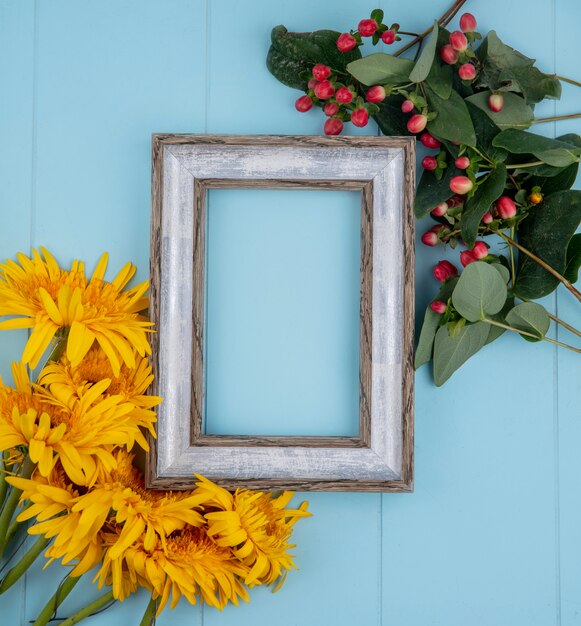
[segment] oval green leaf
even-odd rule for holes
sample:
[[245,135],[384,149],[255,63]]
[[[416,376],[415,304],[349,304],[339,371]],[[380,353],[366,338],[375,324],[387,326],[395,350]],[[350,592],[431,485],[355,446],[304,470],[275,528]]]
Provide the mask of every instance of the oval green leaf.
[[523,98],[513,93],[508,92],[504,94],[504,106],[502,110],[498,112],[491,111],[488,105],[488,99],[490,95],[490,90],[472,95],[465,100],[473,104],[485,112],[498,127],[502,129],[509,128],[529,128],[534,119],[534,114],[532,108],[526,104]]
[[434,62],[437,46],[439,30],[437,21],[435,22],[432,32],[415,65],[409,76],[410,81],[417,83],[424,81],[428,76]]
[[485,319],[489,315],[493,315],[499,312],[503,307],[507,297],[507,285],[497,270],[484,262],[474,262],[467,266],[462,273],[452,295],[452,303],[461,316],[469,321],[474,322]]
[[407,59],[402,58],[383,53],[375,53],[347,64],[347,71],[357,80],[363,84],[369,86],[377,84],[386,84],[393,85],[410,81],[409,80],[410,73],[414,65],[412,61]]
[[534,342],[542,340],[548,331],[550,324],[550,319],[546,310],[541,305],[531,302],[527,302],[516,305],[506,316],[506,322],[511,326],[519,330],[533,334],[536,338],[529,337],[525,335],[521,335],[522,338],[528,341]]
[[581,147],[551,138],[545,137],[518,129],[512,128],[501,131],[493,140],[493,146],[504,148],[513,154],[532,154],[549,165],[556,167],[565,167],[576,162],[581,152]]

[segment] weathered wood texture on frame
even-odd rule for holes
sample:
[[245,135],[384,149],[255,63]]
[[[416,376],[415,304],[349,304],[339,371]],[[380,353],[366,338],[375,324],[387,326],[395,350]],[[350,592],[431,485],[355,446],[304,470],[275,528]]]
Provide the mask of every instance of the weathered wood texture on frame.
[[[414,142],[410,138],[360,137],[153,135],[151,271],[151,314],[158,330],[153,339],[153,362],[156,384],[152,392],[165,398],[159,412],[158,439],[152,440],[146,479],[150,487],[187,488],[194,484],[193,472],[199,472],[227,487],[312,490],[411,491],[413,484],[413,237]],[[233,188],[353,190],[361,191],[361,252],[359,436],[355,437],[270,437],[203,435],[204,379],[205,203],[208,188]]]

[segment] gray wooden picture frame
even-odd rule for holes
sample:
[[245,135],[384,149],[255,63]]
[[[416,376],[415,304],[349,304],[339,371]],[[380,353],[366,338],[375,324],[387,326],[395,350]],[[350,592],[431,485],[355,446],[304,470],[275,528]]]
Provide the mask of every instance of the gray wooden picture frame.
[[[149,488],[184,489],[193,487],[195,471],[228,488],[293,489],[304,491],[413,491],[413,428],[414,222],[412,209],[415,165],[415,144],[412,137],[371,137],[178,135],[156,134],[152,142],[151,317],[158,331],[152,336],[154,383],[151,393],[165,398],[158,411],[157,438],[151,438],[146,473]],[[205,206],[207,190],[216,188],[357,190],[361,192],[360,402],[358,437],[297,437],[209,435],[203,433],[204,381]]]

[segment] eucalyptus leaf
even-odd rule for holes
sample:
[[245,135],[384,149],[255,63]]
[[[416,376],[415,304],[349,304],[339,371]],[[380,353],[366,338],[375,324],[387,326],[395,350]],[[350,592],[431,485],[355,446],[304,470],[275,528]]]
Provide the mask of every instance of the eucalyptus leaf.
[[508,153],[503,149],[497,147],[493,145],[493,140],[500,130],[485,111],[467,101],[468,110],[473,122],[477,140],[477,147],[485,156],[494,161],[505,161]]
[[507,283],[510,279],[510,273],[509,269],[500,263],[491,263],[490,266],[494,268],[494,269],[498,271],[505,283]]
[[518,330],[534,334],[536,338],[529,337],[525,335],[520,336],[527,341],[535,342],[541,340],[546,334],[550,325],[550,319],[546,310],[541,305],[531,302],[524,302],[516,306],[507,314],[506,319],[507,324]]
[[434,354],[433,373],[436,386],[442,386],[456,370],[485,345],[490,331],[490,325],[483,322],[473,324],[468,324],[462,327],[455,336],[451,337],[446,326],[440,327],[436,334],[434,345]]
[[443,99],[432,89],[426,85],[426,92],[431,110],[437,113],[437,117],[428,123],[427,128],[429,132],[437,138],[452,141],[471,146],[476,146],[476,138],[473,123],[464,100],[456,91],[452,90],[448,99]]
[[481,320],[500,311],[504,305],[507,298],[507,287],[505,282],[498,271],[485,262],[473,262],[466,267],[462,273],[452,295],[452,303],[460,315],[469,321],[474,322]]
[[436,53],[439,31],[437,20],[434,24],[432,32],[419,57],[412,71],[410,72],[409,77],[410,81],[417,83],[425,81],[429,74],[433,65]]
[[[554,193],[544,198],[544,202],[529,210],[529,216],[519,226],[518,235],[520,244],[541,259],[562,275],[566,268],[568,246],[581,221],[581,190],[566,190]],[[527,300],[540,298],[549,294],[558,286],[559,281],[528,256],[519,253],[517,272],[514,289],[514,294]]]
[[502,110],[498,112],[492,111],[488,105],[489,91],[484,91],[470,96],[466,98],[466,102],[473,104],[485,112],[500,129],[513,128],[520,128],[524,129],[530,127],[534,119],[534,113],[532,109],[525,101],[522,97],[513,93],[504,93],[504,105]]
[[571,144],[514,128],[510,128],[502,131],[493,139],[493,145],[507,150],[513,154],[532,154],[549,165],[556,167],[565,167],[577,162],[578,158],[581,153],[581,147]]
[[415,215],[418,219],[424,217],[440,203],[447,200],[451,197],[452,193],[449,185],[452,177],[458,174],[458,170],[454,167],[449,166],[444,171],[442,178],[438,180],[431,171],[425,170],[422,173],[415,197],[414,208]]
[[506,168],[503,163],[498,163],[488,176],[477,188],[473,196],[466,201],[462,215],[461,227],[462,231],[462,237],[468,247],[472,247],[477,238],[478,230],[482,218],[489,209],[493,202],[497,200],[502,194],[505,188],[507,173]]
[[572,283],[577,282],[579,275],[579,270],[581,266],[581,232],[572,237],[567,248],[566,262],[566,266],[563,273],[564,277]]
[[340,52],[335,45],[341,33],[331,30],[325,30],[303,33],[289,32],[282,24],[273,28],[271,35],[271,46],[268,53],[266,62],[268,70],[281,82],[290,87],[306,91],[308,79],[304,77],[305,72],[310,73],[314,65],[320,63],[330,66],[335,71],[345,72],[348,63],[361,58],[361,53],[358,47],[348,52]]
[[[424,320],[420,333],[418,344],[416,349],[414,367],[417,369],[432,359],[434,339],[438,328],[442,320],[442,315],[436,313],[428,306],[425,311]],[[432,302],[439,301],[447,302],[458,280],[457,277],[444,281],[439,292]]]
[[377,84],[387,84],[392,85],[409,82],[410,73],[414,66],[413,61],[408,59],[397,57],[384,53],[376,53],[351,62],[347,66],[347,71],[357,80],[363,84],[369,86]]

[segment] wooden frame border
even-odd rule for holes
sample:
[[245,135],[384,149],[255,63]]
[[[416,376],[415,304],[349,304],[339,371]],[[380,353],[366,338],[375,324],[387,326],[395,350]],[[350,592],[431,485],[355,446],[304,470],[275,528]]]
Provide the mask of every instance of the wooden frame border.
[[[236,487],[313,490],[411,491],[413,487],[413,240],[414,143],[412,138],[267,136],[153,135],[151,269],[151,316],[159,331],[153,336],[153,364],[155,379],[153,392],[166,398],[159,412],[158,440],[150,439],[151,450],[147,466],[147,482],[149,487],[191,488],[194,470],[231,489]],[[355,190],[361,191],[360,407],[358,437],[263,437],[203,434],[205,277],[205,202],[207,189],[228,188]],[[177,312],[181,331],[191,333],[191,341],[180,341],[173,328]],[[400,327],[387,338],[388,308]],[[374,236],[394,247],[394,252],[374,249]],[[398,415],[382,416],[377,406],[397,406]],[[383,285],[396,268],[399,290]],[[185,379],[181,374],[188,346],[192,364]],[[399,383],[390,375],[388,358],[402,375]],[[273,456],[277,458],[275,472],[267,471]],[[190,297],[183,295],[184,285],[192,285]],[[305,463],[312,466],[312,475],[305,475]],[[183,347],[186,351],[178,356],[172,352]],[[386,229],[398,228],[398,238]],[[374,214],[379,215],[379,224],[374,224]],[[401,394],[395,401],[390,395]]]

